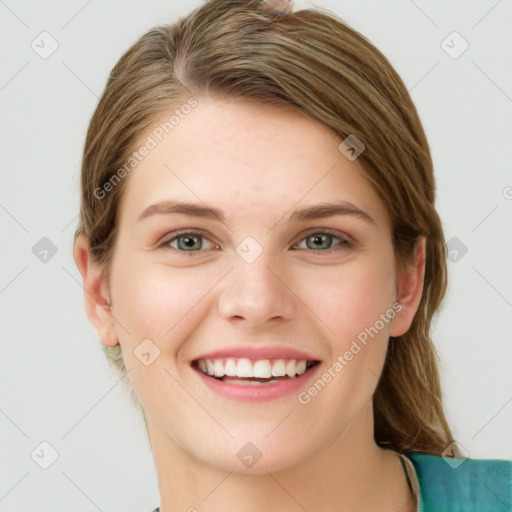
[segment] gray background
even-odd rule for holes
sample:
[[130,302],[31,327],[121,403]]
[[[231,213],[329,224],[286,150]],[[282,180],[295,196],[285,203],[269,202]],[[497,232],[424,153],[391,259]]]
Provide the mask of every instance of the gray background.
[[[149,511],[159,503],[156,475],[142,421],[103,356],[99,342],[84,313],[80,277],[72,258],[72,242],[78,208],[78,174],[86,127],[111,68],[126,49],[151,26],[172,21],[199,5],[199,1],[0,1],[1,42],[0,47],[1,156],[0,221],[4,251],[0,271],[1,343],[0,433],[2,441],[0,477],[0,512]],[[446,306],[435,322],[433,336],[441,357],[446,409],[455,437],[472,458],[512,458],[512,264],[512,44],[512,1],[344,1],[324,0],[317,3],[339,14],[384,52],[401,75],[417,106],[431,144],[438,185],[438,206],[454,261],[449,262],[450,285]],[[43,59],[31,46],[32,41],[40,53],[51,49],[52,39],[39,35],[46,30],[58,44],[57,51]],[[43,237],[50,239],[57,252],[45,254]],[[41,443],[47,441],[59,456],[46,470],[40,466],[52,462],[52,449]],[[456,58],[464,43],[451,32],[458,31],[470,47]]]

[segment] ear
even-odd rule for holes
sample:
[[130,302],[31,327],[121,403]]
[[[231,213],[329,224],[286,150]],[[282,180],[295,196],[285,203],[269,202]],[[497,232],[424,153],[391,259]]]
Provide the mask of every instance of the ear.
[[409,330],[420,303],[423,290],[426,256],[426,237],[420,237],[417,242],[410,262],[398,273],[396,286],[397,294],[397,301],[401,307],[393,319],[392,319],[389,331],[390,336],[396,337],[404,334]]
[[92,260],[89,239],[84,235],[80,235],[76,240],[74,244],[73,253],[74,259],[83,280],[85,311],[90,322],[96,331],[102,344],[109,346],[114,346],[118,344],[118,339],[115,329],[115,325],[111,310],[108,283],[106,279],[102,274],[102,267],[96,262]]

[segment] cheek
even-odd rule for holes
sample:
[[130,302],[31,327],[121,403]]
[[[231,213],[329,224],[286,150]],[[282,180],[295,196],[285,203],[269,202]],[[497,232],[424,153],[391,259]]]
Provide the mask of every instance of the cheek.
[[385,314],[392,304],[394,296],[394,273],[392,265],[385,263],[386,259],[384,256],[380,261],[376,259],[359,259],[337,268],[333,267],[321,269],[321,274],[317,273],[314,279],[304,280],[301,287],[304,291],[304,295],[307,299],[306,303],[322,322],[326,329],[325,333],[327,338],[335,340],[332,345],[337,345],[340,350],[366,328],[374,325],[379,319],[381,314]]
[[116,273],[112,275],[112,298],[115,306],[114,313],[118,322],[123,324],[130,333],[129,337],[125,331],[118,329],[121,344],[135,346],[143,339],[148,338],[163,346],[164,339],[167,349],[169,340],[173,338],[173,330],[179,331],[181,337],[194,315],[195,309],[208,294],[218,280],[218,275],[200,266],[188,268],[174,268],[150,262],[145,258],[135,259],[131,261],[118,261],[116,269]]
[[304,281],[303,286],[308,286],[308,303],[321,320],[317,325],[321,327],[331,357],[324,366],[323,371],[299,397],[299,402],[308,408],[308,418],[304,420],[312,430],[319,418],[325,418],[324,424],[329,424],[334,436],[344,430],[372,398],[382,370],[388,345],[388,333],[389,325],[381,320],[381,315],[388,315],[393,302],[394,282],[393,260],[387,253],[380,253],[377,257],[371,256],[356,258],[345,265],[321,269],[326,275],[316,273],[315,286]]
[[[201,314],[204,299],[215,285],[220,277],[200,266],[187,269],[170,267],[135,258],[116,262],[116,272],[112,274],[112,300],[115,305],[114,312],[117,321],[116,328],[122,348],[124,362],[134,389],[145,409],[152,410],[155,396],[173,396],[176,402],[192,406],[186,393],[170,378],[169,373],[178,376],[180,369],[177,363],[183,341],[193,334]],[[145,361],[144,354],[149,354]]]

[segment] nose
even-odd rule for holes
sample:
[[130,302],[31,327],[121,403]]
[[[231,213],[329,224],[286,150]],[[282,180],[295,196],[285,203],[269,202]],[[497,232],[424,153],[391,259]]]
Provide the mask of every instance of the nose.
[[263,325],[271,321],[275,322],[288,320],[292,318],[296,307],[296,300],[286,276],[276,265],[271,263],[267,258],[262,255],[255,261],[249,264],[242,260],[236,262],[235,267],[227,276],[223,283],[218,302],[218,311],[223,318],[230,321],[244,322],[249,327],[255,327]]

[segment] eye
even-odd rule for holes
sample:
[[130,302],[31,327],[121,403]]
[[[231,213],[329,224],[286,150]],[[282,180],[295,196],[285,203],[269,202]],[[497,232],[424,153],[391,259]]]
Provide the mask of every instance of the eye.
[[163,242],[158,245],[158,248],[165,248],[185,253],[190,253],[201,252],[201,250],[206,250],[218,248],[219,246],[213,243],[205,237],[203,232],[199,231],[190,230],[186,231],[176,232],[169,234],[174,236],[167,238]]
[[[171,233],[157,247],[193,256],[198,253],[206,251],[220,248],[220,246],[212,242],[205,236],[204,232],[196,230],[184,230]],[[324,230],[312,232],[305,237],[301,239],[299,243],[294,245],[291,249],[308,250],[312,252],[320,254],[328,254],[352,247],[353,243],[347,237],[340,233],[336,232],[336,235],[328,230]]]
[[[309,234],[297,244],[293,246],[293,249],[309,249],[317,253],[329,253],[338,251],[348,247],[352,247],[352,243],[347,238],[340,234],[340,236],[336,236],[329,231],[323,230],[315,232]],[[338,247],[338,249],[333,249],[333,247]]]

